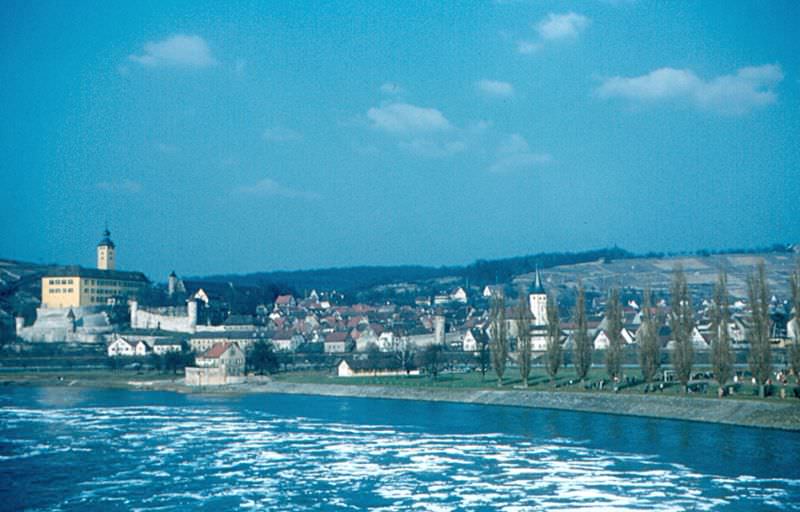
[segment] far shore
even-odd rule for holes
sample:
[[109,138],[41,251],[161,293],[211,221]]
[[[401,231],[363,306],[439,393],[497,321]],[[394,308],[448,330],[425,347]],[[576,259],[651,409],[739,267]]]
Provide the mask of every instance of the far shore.
[[500,389],[455,389],[428,387],[404,388],[400,386],[329,383],[282,382],[265,377],[256,377],[244,384],[217,387],[195,388],[184,385],[179,375],[143,375],[85,371],[81,372],[46,372],[0,373],[0,385],[61,386],[140,390],[154,390],[187,393],[229,394],[270,393],[450,402],[550,409],[625,415],[776,429],[800,432],[800,401],[793,399],[782,401],[747,400],[728,397],[722,399],[699,397],[621,394],[617,395],[609,392],[539,391],[510,388]]

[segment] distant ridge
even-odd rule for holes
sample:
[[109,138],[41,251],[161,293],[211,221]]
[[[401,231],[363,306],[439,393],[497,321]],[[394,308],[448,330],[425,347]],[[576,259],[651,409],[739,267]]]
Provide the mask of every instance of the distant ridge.
[[703,257],[715,255],[736,254],[792,253],[792,245],[776,244],[765,248],[712,250],[704,249],[692,252],[635,254],[624,249],[616,247],[574,252],[545,252],[523,256],[489,260],[480,259],[466,266],[444,266],[440,267],[408,265],[390,266],[357,266],[288,271],[275,271],[240,274],[221,274],[191,278],[200,280],[231,282],[237,284],[256,284],[279,283],[299,291],[317,288],[344,292],[362,290],[391,283],[404,282],[415,282],[445,278],[453,278],[472,285],[483,286],[489,284],[510,282],[514,277],[530,273],[537,268],[541,269],[602,261],[608,262],[639,258],[668,258],[692,256]]

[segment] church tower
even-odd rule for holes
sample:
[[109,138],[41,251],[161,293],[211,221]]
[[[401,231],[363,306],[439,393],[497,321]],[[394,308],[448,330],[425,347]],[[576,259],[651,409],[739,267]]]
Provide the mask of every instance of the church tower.
[[113,242],[110,238],[110,233],[107,227],[106,227],[103,233],[103,237],[97,247],[97,268],[101,270],[115,270],[115,246]]
[[538,326],[543,326],[547,324],[547,295],[542,283],[540,272],[537,267],[535,275],[535,279],[532,290],[529,295],[529,304],[531,313],[533,316],[533,325]]

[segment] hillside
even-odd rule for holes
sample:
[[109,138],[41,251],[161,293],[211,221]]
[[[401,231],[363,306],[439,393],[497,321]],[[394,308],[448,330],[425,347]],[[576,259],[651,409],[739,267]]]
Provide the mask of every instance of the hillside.
[[[605,290],[612,286],[642,289],[648,286],[654,290],[668,290],[674,267],[679,264],[684,267],[690,287],[697,289],[707,289],[709,294],[716,280],[720,268],[725,269],[728,274],[729,292],[736,297],[747,297],[747,277],[761,260],[765,261],[770,292],[785,299],[789,296],[789,276],[796,267],[798,254],[784,251],[773,251],[748,254],[739,253],[696,256],[683,256],[655,258],[630,258],[622,260],[595,261],[571,265],[556,266],[547,270],[544,277],[548,286],[574,286],[578,279],[582,280],[587,289]],[[533,273],[517,276],[515,281],[522,283],[532,282]]]

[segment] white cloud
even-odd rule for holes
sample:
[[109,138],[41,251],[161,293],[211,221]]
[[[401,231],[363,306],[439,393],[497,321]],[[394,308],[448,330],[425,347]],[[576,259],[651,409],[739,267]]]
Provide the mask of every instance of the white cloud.
[[532,54],[537,52],[543,48],[543,44],[539,42],[526,41],[525,40],[517,42],[517,49],[518,53],[528,55]]
[[142,186],[140,183],[129,179],[125,179],[118,181],[102,181],[96,184],[96,188],[102,191],[114,193],[126,193],[135,194],[141,192]]
[[374,128],[400,135],[408,135],[437,132],[449,129],[451,126],[449,122],[440,111],[434,108],[425,108],[403,103],[390,103],[379,107],[373,107],[368,110],[367,115]]
[[564,14],[549,13],[546,17],[540,20],[534,27],[538,35],[538,40],[519,40],[517,43],[517,53],[529,55],[538,52],[544,48],[545,44],[578,39],[581,33],[591,24],[591,20],[584,15],[573,12],[569,12]]
[[279,197],[295,199],[316,199],[320,196],[314,192],[296,190],[281,184],[270,178],[265,178],[253,184],[238,187],[233,191],[238,194],[257,197]]
[[414,139],[410,141],[400,141],[399,147],[417,156],[428,158],[446,158],[462,152],[466,150],[467,146],[465,142],[460,140],[443,141],[439,141],[427,139]]
[[551,41],[567,39],[575,39],[589,26],[590,20],[586,16],[572,12],[564,14],[557,14],[551,13],[536,25],[536,29],[539,35],[542,40]]
[[496,97],[510,97],[514,95],[514,88],[512,84],[507,82],[484,79],[477,82],[476,85],[479,90],[486,95]]
[[538,153],[531,151],[530,146],[523,136],[519,134],[512,134],[500,143],[498,147],[496,159],[489,168],[489,171],[495,173],[505,173],[522,170],[551,163],[553,159],[551,155],[547,153]]
[[144,46],[144,53],[140,55],[131,54],[128,59],[145,66],[168,66],[201,68],[215,65],[216,61],[212,54],[208,45],[202,37],[195,35],[175,34],[163,40],[147,42]]
[[387,95],[399,95],[405,92],[404,88],[398,84],[393,82],[387,82],[382,84],[380,88],[380,92]]
[[596,91],[600,98],[621,98],[637,102],[650,103],[671,101],[676,102],[685,102],[702,109],[735,115],[743,114],[755,108],[775,103],[778,98],[773,88],[785,77],[779,65],[765,65],[756,67],[742,67],[735,74],[723,75],[707,80],[698,77],[693,71],[686,69],[661,68],[644,75],[636,77],[623,77],[617,76],[606,79]]
[[280,126],[275,126],[266,129],[263,135],[264,139],[273,142],[288,142],[297,141],[302,139],[302,134],[289,128]]

